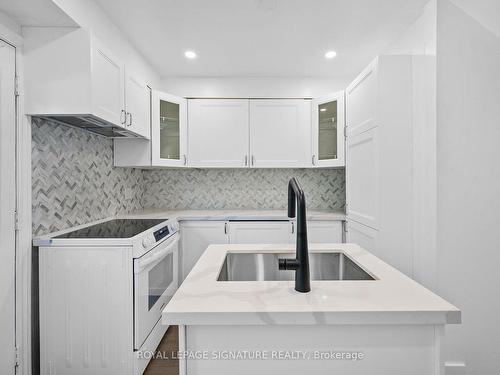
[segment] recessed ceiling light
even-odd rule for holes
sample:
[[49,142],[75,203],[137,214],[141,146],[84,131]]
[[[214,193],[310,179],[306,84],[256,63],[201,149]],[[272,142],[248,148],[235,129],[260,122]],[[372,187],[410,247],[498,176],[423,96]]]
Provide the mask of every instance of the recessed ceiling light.
[[325,58],[330,59],[334,58],[337,54],[335,51],[331,50],[332,51],[327,51],[325,54]]
[[185,57],[189,59],[193,59],[197,57],[196,53],[193,51],[189,50],[184,53]]

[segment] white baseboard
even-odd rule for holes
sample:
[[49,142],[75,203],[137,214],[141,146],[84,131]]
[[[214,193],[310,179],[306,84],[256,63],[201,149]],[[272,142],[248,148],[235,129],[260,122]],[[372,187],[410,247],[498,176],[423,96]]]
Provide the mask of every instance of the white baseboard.
[[466,375],[466,367],[465,363],[461,362],[445,362],[445,375]]

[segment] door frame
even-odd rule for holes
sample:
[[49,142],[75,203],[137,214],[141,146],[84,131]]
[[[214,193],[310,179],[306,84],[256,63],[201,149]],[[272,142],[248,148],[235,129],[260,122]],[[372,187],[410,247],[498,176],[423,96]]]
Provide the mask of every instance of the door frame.
[[31,190],[31,121],[27,116],[23,116],[24,108],[23,61],[22,48],[24,41],[22,36],[0,24],[0,39],[15,48],[15,70],[18,81],[15,115],[16,137],[15,151],[16,155],[16,202],[18,217],[18,222],[16,234],[16,254],[15,279],[16,287],[15,298],[16,310],[15,335],[19,364],[16,370],[16,374],[28,375],[32,374],[31,305],[31,287],[32,237]]

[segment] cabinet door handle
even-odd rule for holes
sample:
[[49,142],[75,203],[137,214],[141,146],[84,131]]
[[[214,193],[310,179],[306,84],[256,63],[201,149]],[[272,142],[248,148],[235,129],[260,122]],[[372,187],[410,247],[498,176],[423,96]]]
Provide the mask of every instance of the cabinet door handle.
[[291,225],[292,233],[293,235],[295,231],[294,228],[294,223],[292,220]]
[[224,223],[224,234],[227,234],[227,223],[228,222]]
[[120,123],[124,125],[126,122],[126,112],[123,108],[121,111],[120,118]]
[[246,167],[248,164],[248,157],[249,156],[245,155],[244,164]]
[[314,167],[315,163],[315,155],[312,155],[312,164]]
[[[125,121],[125,126],[127,126],[127,127],[131,125],[132,120],[132,116],[130,112],[126,112]],[[128,118],[128,122],[127,124],[127,120]]]
[[132,113],[129,112],[129,117],[130,115],[129,120],[130,118],[129,125],[129,126],[133,126],[132,125],[133,120]]
[[251,164],[253,167],[255,160],[254,155],[252,155],[251,158]]
[[183,154],[183,165],[187,165],[187,158],[186,154]]

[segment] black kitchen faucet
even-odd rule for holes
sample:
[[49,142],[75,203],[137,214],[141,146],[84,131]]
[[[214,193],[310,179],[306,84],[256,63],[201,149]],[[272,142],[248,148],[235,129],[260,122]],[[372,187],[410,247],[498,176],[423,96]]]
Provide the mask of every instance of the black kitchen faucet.
[[309,260],[307,234],[306,215],[306,202],[304,193],[300,186],[295,178],[289,180],[288,189],[288,217],[293,218],[296,216],[296,206],[298,206],[297,211],[297,228],[296,251],[296,259],[279,259],[279,270],[295,270],[295,290],[299,292],[310,292]]

